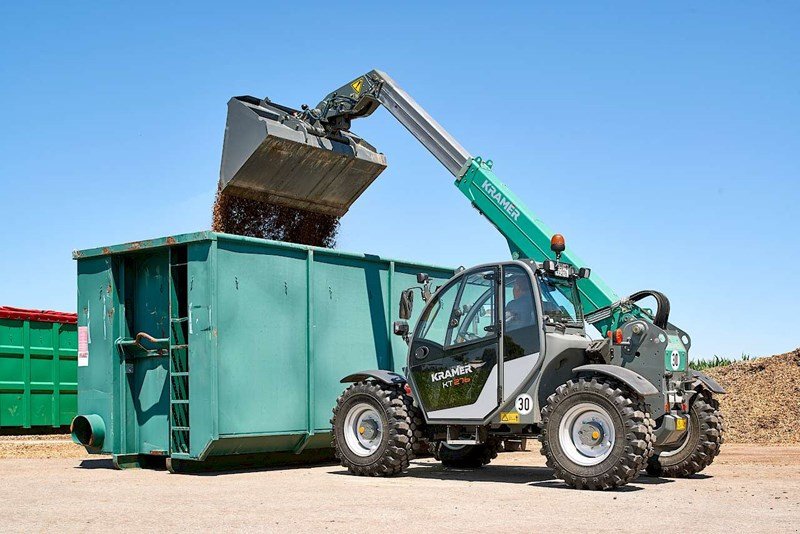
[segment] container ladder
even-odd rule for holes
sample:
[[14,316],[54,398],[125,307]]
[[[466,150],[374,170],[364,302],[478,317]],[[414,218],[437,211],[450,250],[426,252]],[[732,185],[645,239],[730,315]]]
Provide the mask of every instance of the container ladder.
[[170,412],[170,456],[188,458],[190,448],[189,389],[189,376],[188,341],[189,319],[187,297],[187,279],[188,275],[187,250],[185,246],[172,246],[170,250]]

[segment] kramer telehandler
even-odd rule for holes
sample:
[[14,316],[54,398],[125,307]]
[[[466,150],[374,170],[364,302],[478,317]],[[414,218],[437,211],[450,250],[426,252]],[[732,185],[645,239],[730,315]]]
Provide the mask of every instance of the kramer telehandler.
[[[221,178],[223,190],[267,201],[341,216],[386,166],[385,158],[350,130],[352,120],[368,116],[382,105],[455,176],[455,185],[507,240],[513,259],[459,270],[446,284],[434,289],[424,272],[418,275],[419,286],[402,291],[399,318],[393,330],[409,344],[405,374],[369,369],[342,378],[349,384],[333,409],[333,446],[342,465],[355,475],[388,476],[404,472],[415,452],[427,449],[446,466],[481,467],[495,458],[502,440],[539,438],[549,467],[571,487],[608,490],[629,483],[644,469],[655,476],[682,477],[700,472],[714,460],[723,441],[723,419],[715,396],[725,392],[712,378],[688,368],[689,334],[669,322],[670,302],[660,291],[641,291],[620,299],[566,247],[563,237],[548,230],[493,173],[491,161],[472,156],[387,75],[375,69],[329,94],[314,108],[293,109],[249,96],[230,100]],[[425,304],[415,325],[409,325],[416,293]],[[604,336],[592,341],[585,329],[588,322]],[[645,298],[655,302],[653,310],[640,306]]]

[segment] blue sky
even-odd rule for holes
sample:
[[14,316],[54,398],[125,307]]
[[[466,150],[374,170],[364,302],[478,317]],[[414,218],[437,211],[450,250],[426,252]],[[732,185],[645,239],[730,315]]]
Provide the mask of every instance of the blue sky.
[[[792,2],[639,2],[505,3],[465,2],[366,4],[288,2],[214,5],[198,1],[117,3],[5,2],[0,9],[0,203],[3,218],[0,305],[75,310],[75,269],[71,250],[208,228],[218,172],[227,101],[231,95],[254,94],[288,105],[315,104],[327,92],[374,67],[388,72],[471,152],[494,160],[496,173],[621,295],[648,287],[665,292],[672,300],[672,321],[693,335],[693,357],[773,354],[798,347],[800,334],[790,312],[800,299],[800,209],[800,6]],[[383,109],[353,128],[387,155],[390,167],[343,218],[339,248],[446,265],[466,265],[508,258],[504,240],[453,187],[450,175]]]

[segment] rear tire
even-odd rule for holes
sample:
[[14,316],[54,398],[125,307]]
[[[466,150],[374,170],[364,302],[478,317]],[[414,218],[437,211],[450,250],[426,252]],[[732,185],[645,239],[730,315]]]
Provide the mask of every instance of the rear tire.
[[719,453],[724,439],[724,419],[720,410],[718,401],[707,392],[703,392],[698,394],[690,410],[688,430],[686,438],[680,445],[672,449],[665,449],[659,450],[648,460],[647,471],[648,475],[669,478],[684,478],[700,472],[710,465]]
[[331,420],[333,428],[332,446],[342,466],[347,468],[352,474],[363,476],[390,476],[400,474],[408,468],[412,453],[412,437],[411,422],[404,399],[405,394],[402,388],[372,381],[362,381],[349,386],[338,399]]
[[497,457],[500,447],[500,442],[494,439],[490,439],[486,442],[478,445],[464,445],[458,446],[448,445],[444,441],[437,443],[434,449],[434,457],[441,462],[443,466],[457,468],[480,468],[488,464]]
[[413,397],[407,393],[403,395],[404,404],[409,417],[412,436],[412,448],[413,458],[425,457],[430,455],[429,446],[429,442],[426,437],[426,425],[422,411],[414,401]]
[[620,487],[635,479],[651,454],[654,440],[652,421],[643,403],[623,386],[603,378],[593,378],[589,380],[581,378],[576,382],[570,381],[560,387],[548,399],[542,413],[541,453],[546,457],[548,467],[553,468],[557,477],[563,479],[568,485],[580,489],[603,490]]

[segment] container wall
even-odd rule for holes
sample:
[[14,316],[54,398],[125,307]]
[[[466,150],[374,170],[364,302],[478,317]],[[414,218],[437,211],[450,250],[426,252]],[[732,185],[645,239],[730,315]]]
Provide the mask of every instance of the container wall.
[[[416,284],[416,272],[424,271],[441,284],[453,271],[334,251],[210,233],[153,240],[154,245],[131,244],[78,253],[79,327],[88,327],[88,365],[78,367],[78,414],[89,416],[80,422],[87,430],[103,420],[104,442],[92,450],[120,455],[147,454],[191,458],[238,453],[294,450],[328,446],[331,410],[345,386],[339,380],[352,372],[371,369],[403,370],[407,346],[390,332],[397,317],[400,291]],[[158,341],[136,345],[133,341],[140,332]],[[423,305],[420,299],[414,310],[413,324]]]
[[[416,272],[426,271],[436,280],[445,281],[453,272],[394,263],[374,256],[356,256],[329,251],[219,238],[217,243],[217,287],[216,318],[219,367],[218,385],[219,435],[223,437],[258,434],[305,434],[329,431],[332,408],[345,386],[339,382],[344,376],[360,370],[387,369],[402,372],[406,354],[406,344],[392,333],[392,322],[398,319],[399,292],[416,284]],[[415,311],[415,319],[422,307],[421,300]]]
[[101,451],[119,454],[149,453],[166,455],[169,450],[169,352],[151,341],[143,341],[141,345],[120,346],[119,341],[134,339],[140,333],[155,339],[169,339],[170,329],[170,284],[169,249],[163,248],[102,257],[82,259],[78,263],[78,327],[88,327],[87,338],[88,355],[84,365],[78,365],[79,397],[78,410],[81,415],[98,415],[105,423],[105,439],[99,447]]
[[77,386],[76,372],[77,342],[76,326],[72,324],[21,319],[0,318],[0,427],[56,427],[69,425],[76,412]]
[[219,337],[217,327],[212,316],[216,309],[217,284],[215,259],[216,255],[216,244],[210,240],[189,244],[188,249],[187,302],[191,324],[187,331],[188,341],[188,384],[190,435],[190,457],[198,458],[218,435],[217,421],[218,419],[217,378],[218,355],[217,348]]
[[79,390],[78,401],[78,413],[84,415],[96,414],[105,421],[106,433],[101,449],[105,452],[125,451],[121,438],[124,433],[118,417],[118,407],[129,395],[128,391],[120,386],[119,377],[123,371],[115,350],[114,341],[119,334],[120,314],[120,301],[113,270],[113,260],[109,257],[86,258],[78,262],[78,329],[87,328],[86,340],[88,355],[84,365],[77,367],[77,374]]
[[217,314],[219,369],[219,434],[239,434],[297,432],[306,427],[306,399],[307,293],[306,250],[235,241],[219,240],[217,254]]

